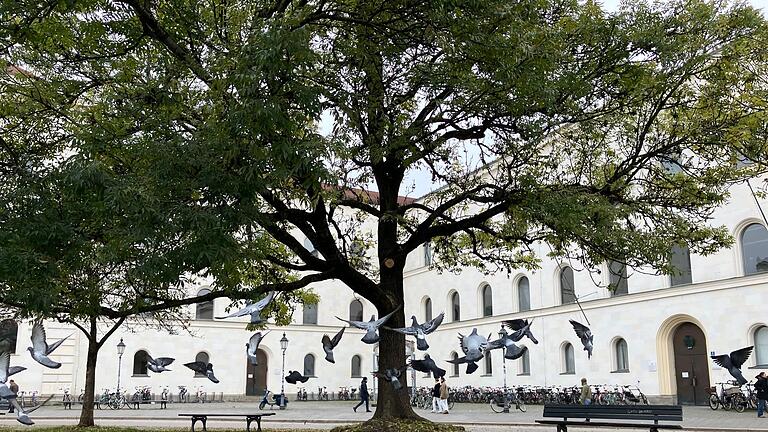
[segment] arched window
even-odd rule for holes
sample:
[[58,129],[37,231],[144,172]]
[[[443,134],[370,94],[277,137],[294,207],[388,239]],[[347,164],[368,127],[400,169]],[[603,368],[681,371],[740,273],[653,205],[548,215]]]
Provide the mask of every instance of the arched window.
[[317,304],[304,304],[303,309],[303,324],[308,325],[308,324],[312,325],[316,325],[318,322]]
[[361,376],[361,357],[358,355],[354,355],[351,360],[351,377],[354,378],[360,378]]
[[[199,352],[195,357],[195,361],[198,362],[209,363],[210,359],[209,355],[205,352]],[[197,377],[205,377],[206,375],[202,373],[200,373],[196,371],[194,376]]]
[[307,354],[304,358],[304,368],[303,375],[306,376],[311,376],[309,377],[315,376],[315,359],[314,355],[310,354]]
[[[211,299],[211,301],[201,302],[196,305],[196,313],[195,317],[199,320],[213,320],[213,315],[214,303]],[[200,296],[208,294],[212,291],[208,290],[210,289],[204,288],[198,291],[197,296]]]
[[529,352],[527,349],[520,358],[519,361],[519,368],[520,372],[519,375],[530,375],[530,361]]
[[493,316],[493,309],[492,290],[490,285],[487,284],[483,286],[482,291],[483,316]]
[[147,375],[147,371],[148,353],[143,350],[139,350],[134,354],[133,361],[133,376],[143,376]]
[[687,246],[683,245],[683,246],[674,245],[671,249],[671,259],[670,257],[671,264],[674,268],[673,272],[670,276],[670,285],[673,286],[688,284],[692,284],[692,276],[690,256],[690,252]]
[[452,321],[460,321],[461,317],[460,309],[461,311],[460,302],[460,298],[458,292],[454,292],[451,296],[452,314]]
[[768,231],[762,224],[754,223],[749,225],[742,231],[741,238],[741,243],[744,271],[745,275],[749,275],[768,271]]
[[0,352],[8,352],[12,354],[16,352],[16,348],[18,333],[18,326],[15,320],[7,319],[0,322]]
[[530,288],[529,279],[524,276],[519,279],[517,286],[517,291],[519,310],[521,312],[530,310]]
[[756,330],[754,336],[754,340],[756,359],[756,365],[764,366],[768,366],[768,327],[762,326]]
[[349,310],[349,321],[363,321],[363,306],[360,300],[355,299],[350,303]]
[[[454,377],[458,377],[459,375],[460,369],[460,365],[453,362],[452,367],[452,376]],[[451,355],[451,359],[455,361],[456,360],[458,360],[459,356],[456,352],[452,352]]]
[[561,304],[565,304],[574,303],[576,299],[575,292],[574,278],[573,271],[570,267],[563,267],[560,272],[560,282]]
[[492,363],[492,359],[490,355],[486,354],[484,359],[485,371],[485,375],[492,375],[493,373]]
[[425,321],[429,321],[432,320],[432,302],[430,298],[427,298],[424,303],[424,305]]
[[628,347],[626,342],[623,338],[619,338],[614,344],[616,364],[616,372],[629,372],[628,351]]
[[574,349],[571,343],[566,343],[563,347],[563,373],[568,374],[575,374],[575,360]]
[[615,296],[628,294],[627,270],[626,266],[623,262],[611,260],[608,264],[611,296]]

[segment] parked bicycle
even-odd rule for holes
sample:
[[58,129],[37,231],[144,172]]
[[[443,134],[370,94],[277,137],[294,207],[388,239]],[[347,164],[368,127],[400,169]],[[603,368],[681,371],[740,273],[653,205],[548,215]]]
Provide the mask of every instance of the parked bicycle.
[[[716,387],[710,387],[710,392],[709,405],[712,410],[716,410],[721,407],[725,410],[729,410],[732,409],[740,413],[744,411],[748,405],[748,401],[742,392],[742,388],[736,384],[738,383],[732,382],[726,382],[716,383]],[[730,385],[731,386],[726,388],[726,385]]]
[[302,387],[299,387],[297,392],[296,399],[298,401],[307,401],[307,393],[306,388]]
[[525,413],[527,410],[525,403],[514,389],[507,389],[506,392],[502,391],[492,396],[490,403],[492,411],[497,413],[508,412],[513,405],[515,409]]
[[179,387],[178,385],[179,392],[178,399],[180,403],[184,403],[189,402],[189,394],[188,390],[186,386],[180,385]]

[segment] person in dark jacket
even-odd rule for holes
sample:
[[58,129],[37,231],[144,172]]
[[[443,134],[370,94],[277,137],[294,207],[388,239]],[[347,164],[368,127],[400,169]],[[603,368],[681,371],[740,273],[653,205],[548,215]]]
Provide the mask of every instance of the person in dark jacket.
[[757,380],[754,386],[756,391],[757,403],[757,414],[759,418],[765,418],[766,401],[768,398],[768,377],[765,372],[762,372],[756,376]]
[[366,408],[366,412],[371,412],[369,408],[369,395],[367,387],[367,377],[363,377],[360,387],[360,395],[361,401],[352,409],[356,412],[357,408],[364,404]]
[[[16,395],[18,395],[19,390],[19,386],[16,384],[14,380],[10,380],[8,386],[10,390],[11,391]],[[9,408],[9,413],[14,413],[14,405],[9,403],[10,409]]]
[[432,393],[432,413],[436,413],[440,412],[440,393],[441,383],[439,378],[434,379],[436,382],[433,388]]

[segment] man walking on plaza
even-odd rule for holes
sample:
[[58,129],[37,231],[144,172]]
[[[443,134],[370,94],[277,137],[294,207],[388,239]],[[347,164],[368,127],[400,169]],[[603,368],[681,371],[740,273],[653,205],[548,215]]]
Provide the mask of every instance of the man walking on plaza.
[[440,397],[441,382],[439,378],[435,378],[435,384],[432,391],[432,413],[436,413],[441,412]]
[[356,412],[357,408],[364,404],[366,408],[366,412],[371,412],[369,408],[369,395],[367,387],[367,377],[363,377],[360,387],[360,395],[361,401],[352,409]]
[[757,415],[760,419],[765,417],[766,401],[768,398],[768,377],[765,372],[762,372],[756,376],[757,380],[754,386],[756,391],[757,403]]
[[581,382],[582,386],[579,402],[583,405],[590,405],[592,401],[591,402],[592,396],[590,387],[587,383],[587,379],[582,377]]
[[[10,380],[9,383],[8,388],[9,386],[10,391],[14,393],[14,395],[18,395],[19,387],[15,382],[14,380]],[[14,413],[14,405],[9,403],[10,409],[9,408],[9,413]]]

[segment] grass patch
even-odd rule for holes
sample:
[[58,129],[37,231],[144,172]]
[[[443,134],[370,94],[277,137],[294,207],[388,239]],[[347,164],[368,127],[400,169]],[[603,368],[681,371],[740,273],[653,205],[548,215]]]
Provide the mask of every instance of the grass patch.
[[373,419],[364,423],[355,425],[341,426],[332,429],[331,432],[462,432],[466,430],[463,427],[440,423],[435,423],[427,421],[409,420],[397,420]]
[[[127,427],[97,426],[86,428],[80,428],[76,426],[52,426],[40,427],[36,426],[32,429],[24,426],[18,427],[14,426],[8,427],[0,426],[0,431],[19,431],[42,432],[190,432],[190,427],[180,428],[159,428]],[[265,432],[328,432],[314,429],[277,429],[261,428]],[[221,429],[213,427],[210,431],[221,432],[242,432],[246,429],[243,427],[235,429]],[[197,429],[202,430],[202,426],[199,425]],[[256,429],[255,422],[252,430]]]

